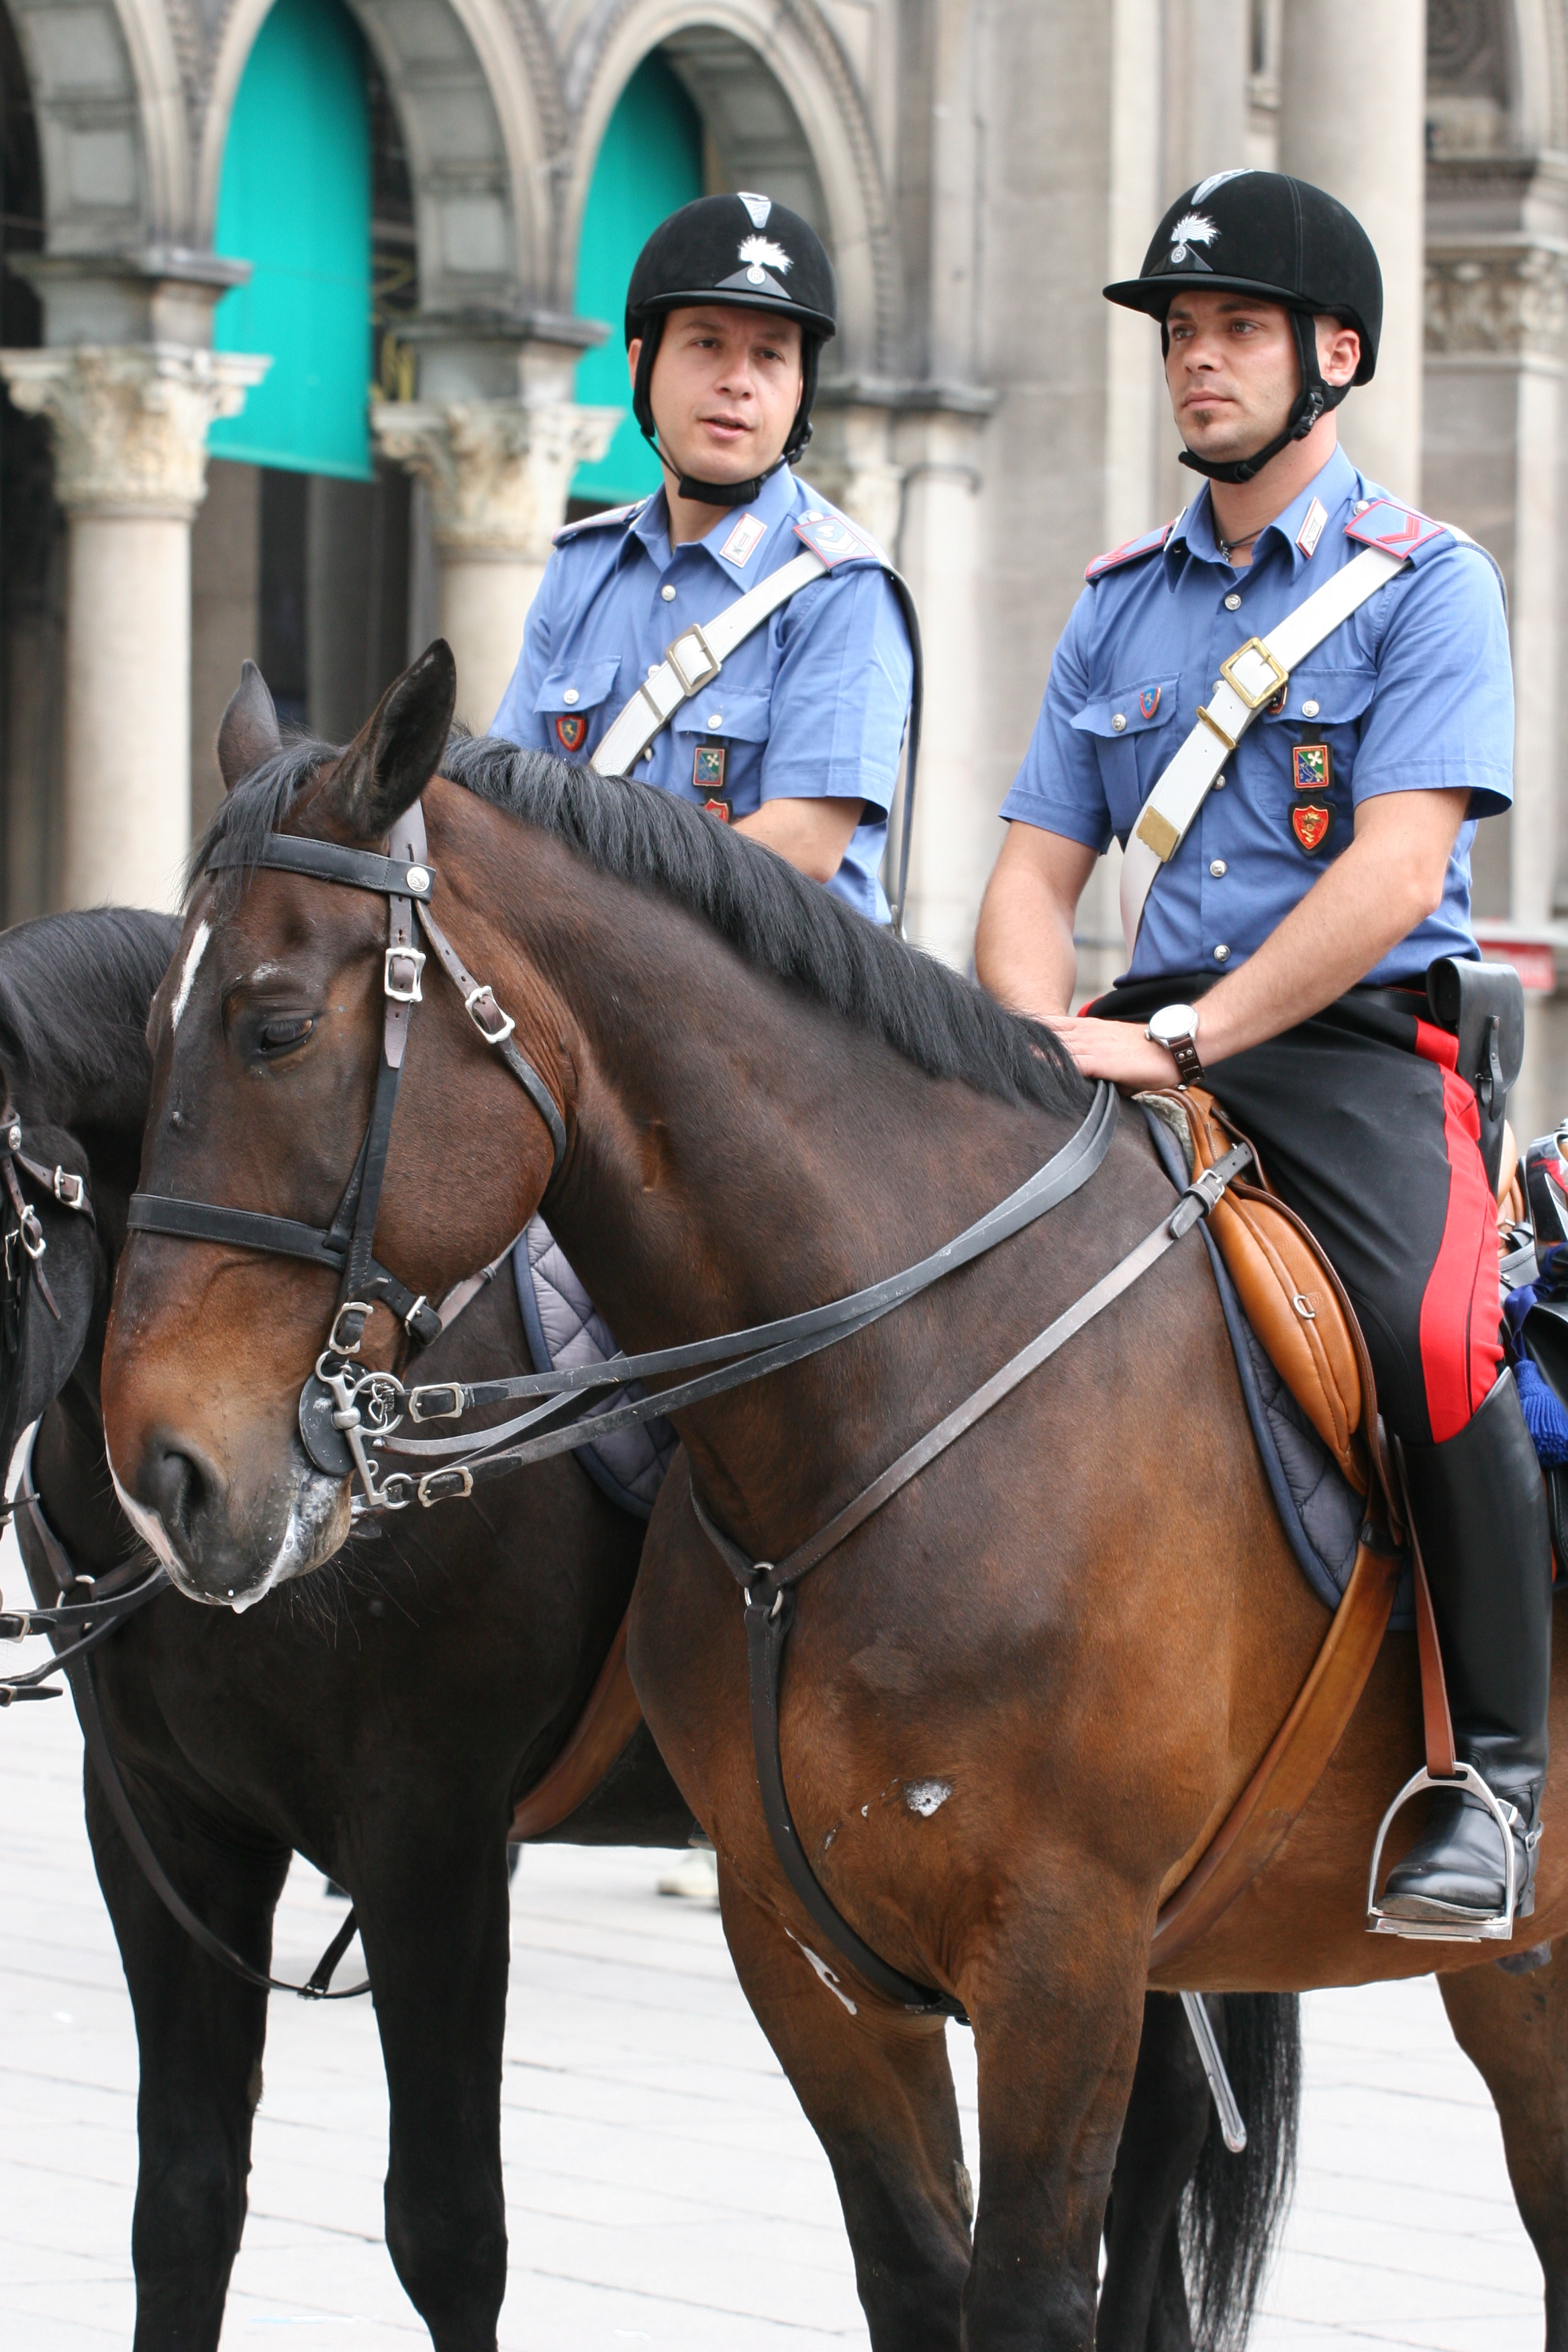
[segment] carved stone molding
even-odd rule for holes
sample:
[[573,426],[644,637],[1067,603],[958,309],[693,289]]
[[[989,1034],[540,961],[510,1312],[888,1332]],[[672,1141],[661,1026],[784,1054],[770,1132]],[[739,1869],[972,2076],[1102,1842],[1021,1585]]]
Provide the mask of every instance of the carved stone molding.
[[46,417],[52,431],[56,497],[72,513],[161,517],[189,521],[205,494],[206,433],[213,421],[239,414],[247,390],[259,382],[271,363],[268,357],[151,345],[56,347],[0,352],[0,371],[16,407]]
[[1488,354],[1561,360],[1568,277],[1568,254],[1554,245],[1523,241],[1503,245],[1459,245],[1427,248],[1424,341],[1428,354]]
[[433,534],[443,553],[467,560],[489,559],[545,562],[552,538],[564,513],[571,479],[578,466],[602,458],[625,412],[556,400],[532,404],[500,400],[447,404],[419,402],[377,404],[371,412],[374,430],[383,453],[424,478],[430,491]]

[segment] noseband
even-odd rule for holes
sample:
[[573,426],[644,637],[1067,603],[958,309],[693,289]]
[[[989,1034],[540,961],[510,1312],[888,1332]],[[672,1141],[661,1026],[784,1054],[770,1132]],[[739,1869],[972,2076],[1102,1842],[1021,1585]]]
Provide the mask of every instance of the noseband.
[[[563,1159],[567,1139],[562,1114],[548,1087],[511,1040],[515,1024],[463,963],[428,908],[433,879],[421,807],[417,800],[394,827],[388,856],[304,836],[270,834],[258,856],[221,841],[207,858],[205,872],[257,866],[386,896],[389,910],[388,941],[382,964],[385,1015],[372,1109],[355,1162],[329,1226],[318,1228],[287,1217],[138,1191],[131,1199],[128,1230],[297,1257],[337,1274],[340,1283],[331,1327],[311,1389],[322,1390],[323,1364],[357,1356],[365,1323],[377,1301],[384,1303],[416,1339],[429,1341],[441,1328],[437,1312],[375,1259],[374,1243],[412,1008],[422,1001],[421,975],[427,958],[416,943],[417,921],[479,1037],[497,1053],[526,1091],[552,1135],[553,1177]],[[312,1460],[340,1475],[335,1448],[329,1464],[319,1461],[301,1398],[301,1429]]]

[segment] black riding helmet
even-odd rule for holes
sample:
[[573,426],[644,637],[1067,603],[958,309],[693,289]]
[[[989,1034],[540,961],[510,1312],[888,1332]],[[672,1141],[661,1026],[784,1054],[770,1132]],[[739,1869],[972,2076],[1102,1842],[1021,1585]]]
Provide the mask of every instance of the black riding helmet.
[[1383,284],[1375,251],[1361,225],[1343,205],[1310,184],[1277,173],[1238,168],[1203,179],[1172,204],[1152,242],[1138,278],[1105,287],[1107,299],[1147,313],[1162,323],[1163,348],[1168,352],[1167,311],[1173,296],[1181,289],[1228,290],[1258,295],[1287,307],[1292,316],[1302,382],[1283,432],[1249,458],[1214,462],[1184,450],[1180,462],[1213,478],[1236,483],[1249,480],[1290,441],[1306,436],[1321,415],[1342,401],[1350,386],[1329,387],[1320,375],[1313,316],[1330,314],[1359,331],[1362,357],[1352,382],[1364,384],[1373,376],[1383,311]]
[[[702,197],[677,210],[652,233],[637,259],[628,288],[625,319],[626,343],[643,339],[633,392],[634,415],[647,441],[658,450],[648,391],[665,317],[673,309],[706,303],[770,311],[796,320],[801,329],[803,383],[801,398],[784,452],[769,473],[797,457],[809,441],[821,344],[836,332],[836,291],[832,265],[818,236],[801,216],[761,194]],[[710,484],[680,478],[679,494],[716,506],[748,505],[759,493],[765,476],[733,484]]]

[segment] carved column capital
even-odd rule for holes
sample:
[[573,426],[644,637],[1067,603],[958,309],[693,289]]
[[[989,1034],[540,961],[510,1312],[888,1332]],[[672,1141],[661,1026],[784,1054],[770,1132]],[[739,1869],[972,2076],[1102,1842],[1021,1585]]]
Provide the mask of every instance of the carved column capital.
[[446,404],[416,401],[375,404],[372,411],[373,427],[383,453],[422,477],[429,487],[435,541],[446,557],[543,563],[549,556],[552,535],[564,513],[571,480],[578,466],[603,457],[624,411],[552,400],[530,404],[500,399]]
[[57,498],[72,513],[157,517],[189,521],[205,494],[206,432],[214,420],[239,414],[247,394],[272,364],[268,357],[155,344],[121,347],[75,346],[0,352],[0,371],[19,410],[46,417],[52,430]]
[[1516,241],[1461,240],[1430,246],[1426,253],[1425,342],[1428,355],[1489,354],[1510,358],[1539,357],[1561,361],[1568,281],[1568,255],[1556,244],[1521,238]]

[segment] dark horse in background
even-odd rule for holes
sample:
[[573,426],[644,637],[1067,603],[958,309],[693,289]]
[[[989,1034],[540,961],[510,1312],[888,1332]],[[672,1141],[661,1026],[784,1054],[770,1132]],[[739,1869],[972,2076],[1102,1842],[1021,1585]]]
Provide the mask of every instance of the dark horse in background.
[[[1515,2189],[1545,2271],[1552,2352],[1568,2347],[1568,1960],[1509,1977],[1473,1948],[1368,1936],[1364,1874],[1381,1814],[1421,1756],[1415,1643],[1385,1639],[1345,1737],[1269,1866],[1178,1959],[1150,1961],[1159,1909],[1205,1854],[1307,1681],[1329,1628],[1273,1510],[1203,1244],[1192,1235],[847,1539],[801,1588],[782,1688],[782,1759],[801,1847],[837,1910],[882,1962],[963,2005],[976,2032],[982,2172],[972,2232],[942,2023],[813,1969],[823,1938],[784,1875],[758,1802],[742,1592],[693,1510],[693,1495],[752,1561],[783,1561],[1172,1217],[1173,1193],[1139,1118],[1124,1115],[1093,1180],[1006,1244],[832,1349],[675,1414],[684,1447],[653,1511],[630,1616],[627,1664],[661,1753],[718,1850],[724,1927],[743,1987],[832,2160],[878,2352],[1082,2352],[1094,2339],[1101,2225],[1140,2043],[1145,1990],[1288,1990],[1430,1972],[1500,2112]],[[1085,1121],[1089,1094],[1054,1039],[857,918],[765,850],[668,796],[497,743],[447,742],[456,675],[441,645],[401,677],[345,754],[276,752],[220,809],[213,831],[250,872],[196,873],[179,956],[154,1013],[155,1075],[142,1180],[149,1193],[328,1223],[353,1170],[385,1033],[386,899],[255,862],[275,828],[380,855],[417,801],[426,833],[432,916],[494,993],[565,1129],[558,1173],[548,1125],[434,968],[410,1028],[374,1248],[401,1283],[431,1296],[497,1251],[543,1200],[552,1229],[626,1349],[704,1340],[847,1297],[935,1252],[1041,1170]],[[298,1400],[331,1324],[331,1277],[301,1263],[139,1232],[122,1256],[104,1364],[105,1433],[112,1468],[177,1581],[212,1604],[322,1563],[349,1530],[348,1480],[314,1469],[299,1440]],[[1558,1645],[1553,1756],[1531,1945],[1568,1934],[1568,1647]],[[379,1308],[365,1346],[384,1368],[398,1333]],[[949,1793],[931,1812],[900,1795],[936,1774]]]
[[[643,1533],[568,1455],[513,1475],[465,1514],[409,1514],[363,1532],[318,1586],[275,1594],[241,1619],[166,1594],[132,1617],[98,1656],[100,1705],[122,1780],[165,1867],[198,1916],[260,1971],[268,1968],[273,1910],[295,1850],[352,1891],[362,1928],[391,2096],[385,2233],[398,2273],[441,2352],[490,2352],[507,2276],[499,2104],[509,1936],[504,1843],[516,1800],[550,1765],[573,1726],[628,1601]],[[125,1557],[129,1537],[107,1475],[98,1391],[103,1328],[147,1111],[147,1011],[178,936],[175,923],[151,914],[102,910],[36,921],[0,936],[0,1070],[31,1154],[87,1178],[97,1233],[47,1199],[40,1205],[60,1324],[32,1307],[17,1397],[19,1425],[42,1413],[32,1469],[48,1519],[83,1573],[100,1574]],[[198,1950],[141,1874],[89,1764],[84,1787],[91,1846],[131,1990],[141,2053],[140,2170],[133,2229],[138,2352],[212,2352],[245,2217],[252,2117],[260,2084],[268,1998]],[[1289,2179],[1296,2101],[1294,2001],[1242,1998],[1213,2005],[1252,2134],[1246,2158],[1225,2152],[1176,2001],[1153,1996],[1110,2237],[1101,2342],[1118,2352],[1185,2352],[1189,2284],[1200,2344],[1240,2343]],[[570,1843],[682,1843],[691,1817],[643,1728],[598,1789],[554,1833]],[[526,1364],[526,1347],[510,1278],[490,1282],[421,1360],[434,1370],[481,1378]]]

